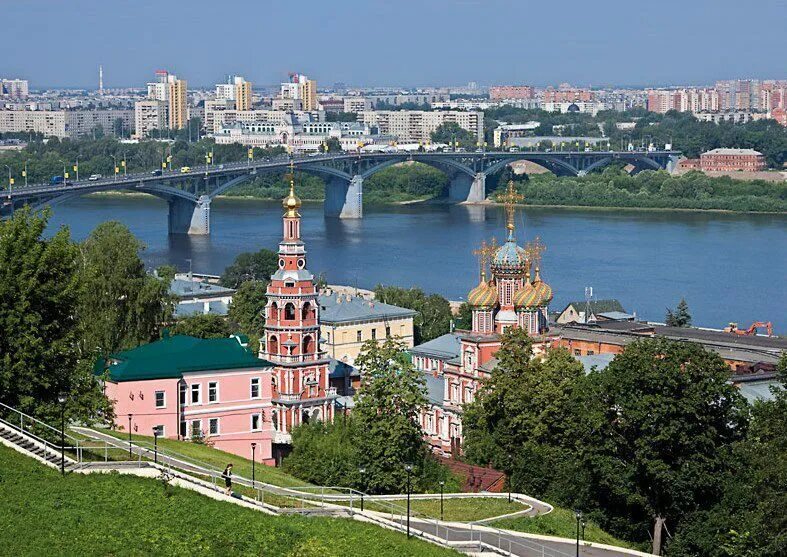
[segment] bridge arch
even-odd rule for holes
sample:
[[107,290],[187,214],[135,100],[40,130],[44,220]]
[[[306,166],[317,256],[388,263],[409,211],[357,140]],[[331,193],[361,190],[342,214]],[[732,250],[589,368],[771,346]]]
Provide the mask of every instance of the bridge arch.
[[90,189],[82,189],[69,191],[38,200],[30,206],[34,210],[39,210],[47,206],[55,206],[75,198],[94,193],[109,191],[130,191],[144,193],[154,196],[169,202],[175,199],[180,199],[196,203],[200,197],[190,192],[162,184],[157,185],[141,187],[133,185],[121,186],[114,188]]
[[506,166],[519,161],[533,162],[559,176],[578,176],[579,170],[570,164],[557,158],[546,155],[529,155],[525,153],[518,153],[509,157],[502,158],[491,165],[483,171],[486,176],[494,174],[501,170]]

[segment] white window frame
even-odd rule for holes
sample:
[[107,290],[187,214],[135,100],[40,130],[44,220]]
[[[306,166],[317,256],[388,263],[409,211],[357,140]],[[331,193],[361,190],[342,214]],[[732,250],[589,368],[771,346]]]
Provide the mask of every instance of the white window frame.
[[[255,432],[257,431],[261,431],[262,427],[262,419],[260,413],[250,414],[250,430]],[[255,428],[255,417],[257,421],[257,425]]]
[[188,439],[192,439],[194,436],[194,425],[195,423],[199,424],[198,430],[200,439],[203,435],[202,424],[202,419],[193,419],[187,421],[187,429]]
[[[188,400],[190,404],[198,405],[202,403],[202,398],[201,394],[202,392],[200,383],[192,383],[189,387],[189,396]],[[194,396],[195,392],[197,395],[197,402],[194,401]]]
[[[212,381],[208,383],[208,403],[219,403],[219,381]],[[215,386],[215,400],[211,400],[211,386]]]
[[[156,409],[165,409],[167,405],[166,404],[166,391],[162,390],[158,390],[154,392],[154,405]],[[160,406],[158,403],[158,395],[161,394],[162,396],[162,403]]]
[[160,433],[157,435],[160,437],[165,437],[165,427],[162,423],[162,425],[157,425],[153,426],[152,431],[154,432],[158,429]]
[[[210,418],[209,421],[208,434],[212,436],[215,435],[220,435],[220,421],[218,417],[214,418]],[[212,427],[215,422],[216,428],[215,434],[212,430]]]
[[[261,387],[261,381],[260,377],[254,377],[250,379],[250,388],[249,395],[250,399],[255,400],[262,398]],[[257,389],[257,396],[253,395],[255,384]]]

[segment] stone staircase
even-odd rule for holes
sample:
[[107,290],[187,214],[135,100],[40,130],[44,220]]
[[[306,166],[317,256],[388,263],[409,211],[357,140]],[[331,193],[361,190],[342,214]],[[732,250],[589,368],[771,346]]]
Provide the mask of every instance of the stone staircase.
[[506,488],[506,474],[491,468],[471,465],[449,458],[443,459],[443,463],[456,474],[464,478],[464,483],[461,491],[477,493],[482,491],[498,493],[503,492]]
[[[5,423],[0,422],[0,438],[8,445],[20,452],[33,456],[39,460],[53,467],[59,468],[61,465],[61,454],[59,448],[55,446],[34,438],[26,433],[21,432]],[[76,461],[66,456],[65,463],[67,469],[73,467]]]

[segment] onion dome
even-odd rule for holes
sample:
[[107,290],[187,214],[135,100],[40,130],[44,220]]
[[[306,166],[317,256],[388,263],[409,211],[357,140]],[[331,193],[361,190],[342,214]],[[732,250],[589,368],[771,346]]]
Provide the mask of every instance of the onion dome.
[[520,276],[524,274],[527,268],[528,262],[526,251],[521,247],[517,245],[512,232],[510,232],[507,241],[498,249],[493,258],[491,264],[491,268],[494,275],[516,275]]
[[553,292],[551,287],[546,283],[541,280],[540,275],[539,268],[536,267],[534,280],[532,284],[534,291],[537,295],[537,302],[534,306],[541,307],[547,306],[553,297]]
[[538,295],[530,281],[529,272],[523,286],[523,287],[516,291],[513,297],[513,304],[516,309],[524,309],[534,307],[536,302],[538,301]]
[[302,203],[300,199],[295,195],[294,190],[294,181],[291,180],[290,185],[290,191],[287,197],[283,200],[282,204],[286,212],[284,216],[287,217],[299,217],[298,209],[301,207]]
[[498,297],[497,288],[485,280],[485,273],[482,273],[480,281],[477,287],[470,291],[467,298],[468,304],[473,307],[484,308],[490,308],[497,305]]

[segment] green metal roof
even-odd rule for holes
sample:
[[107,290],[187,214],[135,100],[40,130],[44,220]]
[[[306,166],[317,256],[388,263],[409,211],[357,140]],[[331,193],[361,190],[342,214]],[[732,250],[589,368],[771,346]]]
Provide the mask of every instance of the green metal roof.
[[97,375],[101,375],[105,369],[109,370],[109,379],[116,382],[136,380],[178,378],[187,372],[273,367],[272,363],[258,358],[235,338],[225,338],[203,339],[182,335],[169,337],[129,350],[110,355],[107,362],[102,358],[97,361],[94,370]]

